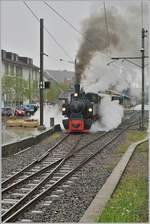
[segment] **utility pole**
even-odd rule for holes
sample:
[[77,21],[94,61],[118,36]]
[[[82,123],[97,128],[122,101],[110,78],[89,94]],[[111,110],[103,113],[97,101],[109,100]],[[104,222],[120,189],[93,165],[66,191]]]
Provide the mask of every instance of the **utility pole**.
[[[144,82],[144,78],[145,62],[145,58],[148,58],[148,56],[145,56],[144,42],[145,42],[144,38],[146,37],[146,33],[149,32],[143,28],[142,27],[141,38],[141,57],[113,57],[110,59],[115,60],[121,60],[119,59],[125,60],[130,63],[136,65],[136,66],[141,68],[142,81],[141,96],[141,114],[140,129],[143,130],[144,130],[144,109],[145,99]],[[135,63],[129,60],[132,59],[141,59],[141,67],[140,65]],[[111,61],[109,64],[108,62],[108,65],[112,63]]]
[[145,51],[144,46],[145,48],[144,44],[145,32],[146,32],[144,28],[142,28],[142,35],[141,33],[142,37],[142,41],[141,56],[142,60],[141,60],[142,76],[142,89],[141,104],[141,129],[144,129],[144,114],[145,98],[144,83],[144,71],[145,63],[144,59],[145,55]]
[[40,86],[39,84],[40,90],[40,123],[39,130],[41,130],[45,129],[45,127],[43,123],[43,87],[44,89],[43,82],[43,64],[44,48],[44,22],[42,17],[40,20]]

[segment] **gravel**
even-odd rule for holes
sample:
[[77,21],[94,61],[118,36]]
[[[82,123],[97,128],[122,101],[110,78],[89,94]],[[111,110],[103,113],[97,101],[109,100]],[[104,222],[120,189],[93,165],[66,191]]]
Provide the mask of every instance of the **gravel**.
[[31,146],[32,147],[28,150],[16,155],[13,155],[9,157],[2,158],[2,178],[6,178],[8,174],[9,175],[13,175],[13,172],[16,172],[23,168],[32,162],[40,156],[50,148],[56,144],[58,140],[64,136],[64,134],[62,133],[60,133],[60,137],[57,139],[55,141],[51,135],[48,139],[50,140],[45,143],[45,141],[41,142],[40,144]]
[[[39,202],[33,209],[38,211],[42,211],[42,213],[38,214],[33,213],[31,209],[25,213],[20,217],[18,217],[18,222],[22,219],[30,219],[34,222],[79,222],[80,219],[101,187],[102,187],[107,178],[110,174],[113,168],[119,160],[121,155],[116,153],[116,146],[120,144],[126,137],[125,133],[117,139],[114,143],[98,155],[85,166],[80,170],[69,180],[74,181],[68,188],[64,188],[64,192],[59,194],[59,198],[57,196],[49,206],[42,206],[43,202]],[[47,196],[45,199],[47,202],[52,200],[51,196]],[[77,179],[73,179],[73,177],[77,177]],[[61,187],[57,189],[62,189]],[[113,160],[113,165],[112,163]],[[111,168],[110,166],[111,163]]]
[[[78,222],[84,213],[99,190],[101,188],[112,171],[112,170],[119,160],[122,155],[116,152],[116,147],[126,139],[126,134],[124,133],[110,146],[105,149],[81,169],[70,179],[72,183],[65,182],[69,186],[63,188],[63,193],[57,191],[52,194],[59,196],[52,199],[50,195],[46,197],[43,201],[39,202],[33,209],[35,211],[32,211],[32,208],[19,218],[18,216],[18,221],[25,219],[29,219],[33,222]],[[50,141],[38,145],[32,146],[30,150],[27,151],[18,155],[7,158],[2,158],[2,177],[5,177],[9,174],[19,170],[30,163],[36,158],[37,158],[45,152],[56,143],[59,139],[56,140],[50,139]],[[77,139],[79,138],[78,135],[74,135],[73,137],[64,143],[61,147],[57,149],[57,153],[68,150]],[[81,141],[80,146],[84,143],[91,140],[99,135],[99,132],[94,134],[90,134]],[[44,201],[53,201],[49,205],[43,206]],[[98,144],[92,144],[91,150],[98,146]],[[63,135],[65,134],[60,134],[60,139]],[[73,177],[77,177],[77,179],[73,179]],[[62,189],[60,187],[57,189]]]

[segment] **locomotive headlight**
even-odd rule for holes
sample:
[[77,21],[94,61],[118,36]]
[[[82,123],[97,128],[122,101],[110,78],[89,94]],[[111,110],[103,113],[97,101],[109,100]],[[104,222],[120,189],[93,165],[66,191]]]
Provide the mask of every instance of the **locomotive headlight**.
[[91,112],[93,111],[92,108],[89,108],[88,111]]
[[66,108],[64,107],[63,106],[62,111],[66,111]]
[[78,95],[78,93],[74,93],[74,96],[77,97]]

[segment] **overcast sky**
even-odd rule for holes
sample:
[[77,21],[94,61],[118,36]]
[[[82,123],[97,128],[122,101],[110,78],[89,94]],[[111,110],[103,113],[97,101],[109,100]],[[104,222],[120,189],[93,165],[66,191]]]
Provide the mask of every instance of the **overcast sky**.
[[[39,65],[39,24],[28,9],[26,7],[22,1],[1,1],[2,21],[2,48],[6,50],[14,52],[22,56],[25,56],[33,58],[34,64]],[[68,63],[59,62],[59,58],[61,58],[65,61],[67,61],[75,58],[81,39],[80,35],[77,33],[62,20],[56,15],[41,1],[37,1],[27,1],[27,4],[31,7],[38,17],[44,18],[44,23],[48,30],[65,49],[67,51],[71,58],[67,57],[63,52],[45,32],[44,37],[44,45],[45,53],[49,55],[49,57],[44,57],[45,69],[62,69],[73,70],[73,65]],[[55,8],[59,12],[79,30],[80,30],[83,19],[88,17],[98,7],[103,7],[103,1],[49,1],[49,4]],[[137,1],[132,1],[135,5]],[[114,2],[110,4],[119,4]],[[107,0],[106,5],[107,7]]]

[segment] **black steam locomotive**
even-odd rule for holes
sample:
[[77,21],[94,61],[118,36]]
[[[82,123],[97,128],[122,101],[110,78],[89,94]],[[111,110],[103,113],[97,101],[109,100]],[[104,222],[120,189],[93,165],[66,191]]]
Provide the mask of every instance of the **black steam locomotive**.
[[64,119],[63,121],[63,125],[66,130],[70,132],[87,132],[91,127],[93,122],[97,120],[99,118],[98,115],[98,111],[101,98],[98,94],[92,93],[86,93],[81,89],[79,84],[75,84],[75,92],[71,94],[71,96],[70,101],[66,101],[62,106],[62,114],[68,119]]

